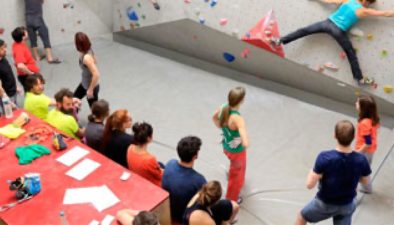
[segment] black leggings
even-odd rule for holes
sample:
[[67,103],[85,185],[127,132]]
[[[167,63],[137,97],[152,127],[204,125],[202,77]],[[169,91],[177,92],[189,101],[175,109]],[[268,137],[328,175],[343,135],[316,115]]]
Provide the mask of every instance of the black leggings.
[[[83,87],[81,83],[79,85],[74,92],[74,97],[80,99],[84,98],[86,95],[87,90]],[[101,86],[97,85],[96,86],[93,91],[93,98],[87,98],[88,103],[90,108],[91,108],[92,104],[98,100],[98,95],[100,87]]]

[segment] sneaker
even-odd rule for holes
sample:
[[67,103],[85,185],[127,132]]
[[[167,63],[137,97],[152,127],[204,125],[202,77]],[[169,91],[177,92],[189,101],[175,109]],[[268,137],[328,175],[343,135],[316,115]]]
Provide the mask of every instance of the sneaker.
[[366,194],[372,194],[372,190],[368,190],[364,188],[360,188],[359,191],[360,192]]
[[154,3],[153,4],[153,5],[156,10],[160,10],[160,5],[156,2]]
[[280,39],[281,38],[273,37],[270,39],[270,43],[275,46],[277,47],[281,45],[282,43]]
[[243,203],[243,199],[240,195],[240,197],[238,197],[237,202],[238,205],[241,205]]
[[359,80],[358,79],[358,84],[361,85],[373,85],[375,82],[373,78],[363,77],[365,78],[363,78]]

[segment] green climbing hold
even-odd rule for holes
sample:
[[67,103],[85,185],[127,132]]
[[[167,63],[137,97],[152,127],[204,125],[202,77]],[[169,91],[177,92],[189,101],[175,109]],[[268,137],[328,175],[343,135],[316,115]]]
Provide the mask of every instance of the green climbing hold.
[[146,18],[147,17],[143,14],[142,13],[141,18],[145,20]]
[[388,55],[388,51],[386,50],[382,50],[381,52],[381,56],[382,58],[386,58]]
[[140,9],[141,7],[141,3],[139,2],[138,1],[137,5]]
[[135,24],[136,27],[140,27],[140,24],[138,23]]

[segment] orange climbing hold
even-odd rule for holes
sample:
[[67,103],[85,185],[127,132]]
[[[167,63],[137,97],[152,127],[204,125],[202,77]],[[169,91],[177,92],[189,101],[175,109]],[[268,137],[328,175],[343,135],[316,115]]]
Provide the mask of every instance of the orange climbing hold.
[[270,10],[267,15],[258,22],[242,39],[244,41],[251,44],[269,51],[280,56],[281,57],[285,57],[283,46],[276,46],[270,43],[271,38],[280,38],[279,30],[277,22],[273,10]]

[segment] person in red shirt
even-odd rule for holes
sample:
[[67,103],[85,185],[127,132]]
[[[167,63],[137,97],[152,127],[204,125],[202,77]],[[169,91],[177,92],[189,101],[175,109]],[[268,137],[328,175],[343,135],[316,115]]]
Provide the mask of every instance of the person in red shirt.
[[[363,95],[357,98],[356,105],[356,109],[358,113],[357,138],[356,136],[356,151],[357,151],[365,155],[370,165],[372,162],[373,156],[377,149],[377,131],[380,125],[380,119],[378,113],[377,106],[373,97],[368,95]],[[367,185],[363,185],[360,191],[366,193],[372,193],[372,184]]]
[[12,48],[13,55],[14,61],[17,71],[19,81],[22,85],[26,93],[25,85],[25,81],[28,75],[36,74],[40,72],[40,70],[35,61],[26,43],[28,36],[26,29],[23,27],[16,27],[12,32],[12,37],[14,41]]
[[144,123],[137,123],[133,126],[134,138],[134,143],[128,148],[127,157],[128,166],[131,171],[138,174],[158,186],[161,187],[163,171],[160,166],[155,156],[149,153],[147,147],[152,141],[153,129],[151,125],[147,123],[143,122]]

